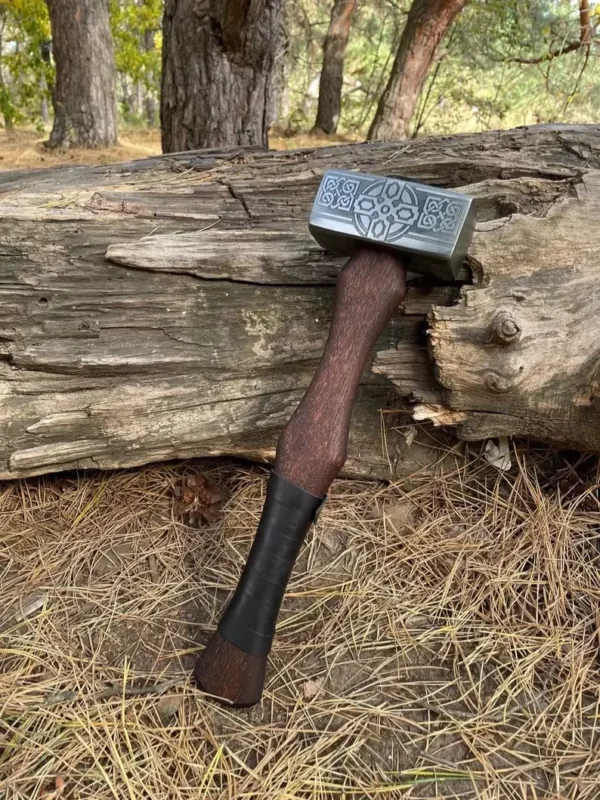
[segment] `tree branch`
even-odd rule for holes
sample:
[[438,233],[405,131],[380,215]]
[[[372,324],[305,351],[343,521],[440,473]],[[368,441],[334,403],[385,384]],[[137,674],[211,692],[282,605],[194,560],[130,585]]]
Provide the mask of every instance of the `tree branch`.
[[508,62],[527,64],[539,64],[548,62],[558,57],[580,49],[583,47],[588,47],[594,43],[598,43],[599,40],[591,39],[582,43],[582,40],[573,41],[566,44],[555,50],[549,52],[540,57],[532,58],[524,58],[518,57],[507,59]]
[[564,114],[569,104],[575,97],[578,91],[579,85],[584,73],[588,63],[590,55],[590,47],[586,45],[585,57],[580,71],[577,78],[574,86],[572,90],[567,97],[563,108],[560,116],[564,115]]
[[549,62],[558,57],[585,47],[589,48],[593,44],[599,42],[595,37],[597,26],[593,25],[591,19],[591,12],[589,0],[580,0],[579,5],[579,39],[568,43],[564,43],[559,47],[537,58],[523,58],[517,57],[506,60],[513,63],[530,64],[538,64]]

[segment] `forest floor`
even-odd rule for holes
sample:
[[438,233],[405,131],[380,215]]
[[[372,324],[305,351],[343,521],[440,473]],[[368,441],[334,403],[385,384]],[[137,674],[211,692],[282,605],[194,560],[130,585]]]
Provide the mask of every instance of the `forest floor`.
[[[49,133],[41,133],[32,129],[20,128],[12,130],[0,129],[0,170],[51,167],[65,165],[100,165],[143,158],[161,153],[160,131],[156,129],[126,129],[120,132],[119,146],[98,150],[72,149],[52,150],[43,146]],[[274,131],[269,140],[270,147],[274,149],[291,149],[299,147],[311,147],[362,140],[356,135],[351,134],[328,136],[314,136],[307,133],[289,137],[284,135],[279,131]]]
[[[189,673],[239,575],[260,515],[266,484],[265,469],[225,461],[194,462],[101,474],[62,475],[2,484],[0,494],[0,797],[195,800],[445,797],[527,800],[596,800],[600,792],[600,606],[597,461],[515,444],[509,473],[497,472],[471,447],[453,472],[388,485],[338,479],[315,529],[310,535],[288,589],[261,705],[247,711],[220,707],[193,686]],[[225,495],[216,519],[200,528],[190,527],[174,498],[184,478],[198,473],[218,483]]]

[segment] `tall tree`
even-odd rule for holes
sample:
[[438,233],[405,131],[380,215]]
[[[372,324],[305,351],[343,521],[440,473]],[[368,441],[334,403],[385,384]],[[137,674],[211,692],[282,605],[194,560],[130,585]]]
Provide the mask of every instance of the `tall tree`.
[[320,78],[317,116],[314,128],[329,134],[336,133],[341,107],[341,96],[343,81],[343,68],[352,19],[357,0],[334,0],[330,23],[325,41],[322,69]]
[[166,0],[163,21],[163,58],[161,104],[162,147],[164,152],[230,145],[266,145],[268,129],[267,112],[271,74],[277,45],[280,17],[284,0]]
[[9,96],[9,92],[5,84],[2,69],[2,53],[4,33],[6,22],[6,10],[0,7],[0,112],[2,113],[4,121],[4,127],[8,130],[14,128],[13,111],[12,104]]
[[49,144],[56,147],[72,144],[83,147],[94,148],[114,145],[117,141],[117,113],[115,83],[116,77],[113,40],[109,23],[108,0],[47,0],[52,33],[52,46],[56,68],[56,79],[53,92],[54,122]]
[[[145,108],[147,124],[151,128],[156,127],[158,122],[158,106],[156,98],[150,87],[154,79],[154,75],[151,69],[147,69],[147,81],[145,99]],[[146,28],[144,32],[144,48],[147,53],[151,53],[155,48],[155,32],[150,28]]]
[[387,86],[379,102],[374,119],[367,138],[383,140],[406,138],[419,95],[439,46],[449,28],[468,0],[413,0]]

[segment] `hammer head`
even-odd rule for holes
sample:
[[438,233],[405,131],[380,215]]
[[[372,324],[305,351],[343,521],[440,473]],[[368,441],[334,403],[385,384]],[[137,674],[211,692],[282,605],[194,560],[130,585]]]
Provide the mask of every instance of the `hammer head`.
[[460,193],[440,189],[408,181],[340,170],[329,170],[324,173],[310,216],[309,229],[318,243],[324,248],[350,255],[361,244],[374,244],[401,255],[406,267],[412,271],[444,280],[456,280],[473,235],[475,220],[473,199]]

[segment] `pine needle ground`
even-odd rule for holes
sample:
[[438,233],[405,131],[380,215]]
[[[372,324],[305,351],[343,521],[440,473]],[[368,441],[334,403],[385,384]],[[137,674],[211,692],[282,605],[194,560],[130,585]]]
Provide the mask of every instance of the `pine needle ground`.
[[[339,479],[303,552],[287,592],[262,705],[242,712],[220,707],[192,686],[189,673],[238,577],[258,522],[266,485],[264,469],[220,462],[191,463],[108,474],[56,476],[1,485],[0,497],[0,798],[186,799],[439,797],[590,800],[600,797],[599,719],[600,567],[596,465],[585,461],[586,479],[577,491],[563,491],[552,476],[557,470],[579,470],[551,452],[518,446],[510,473],[498,473],[472,448],[453,470],[433,479],[418,476],[391,486]],[[227,497],[218,520],[197,530],[173,516],[173,492],[182,477],[200,471],[225,488]]]

